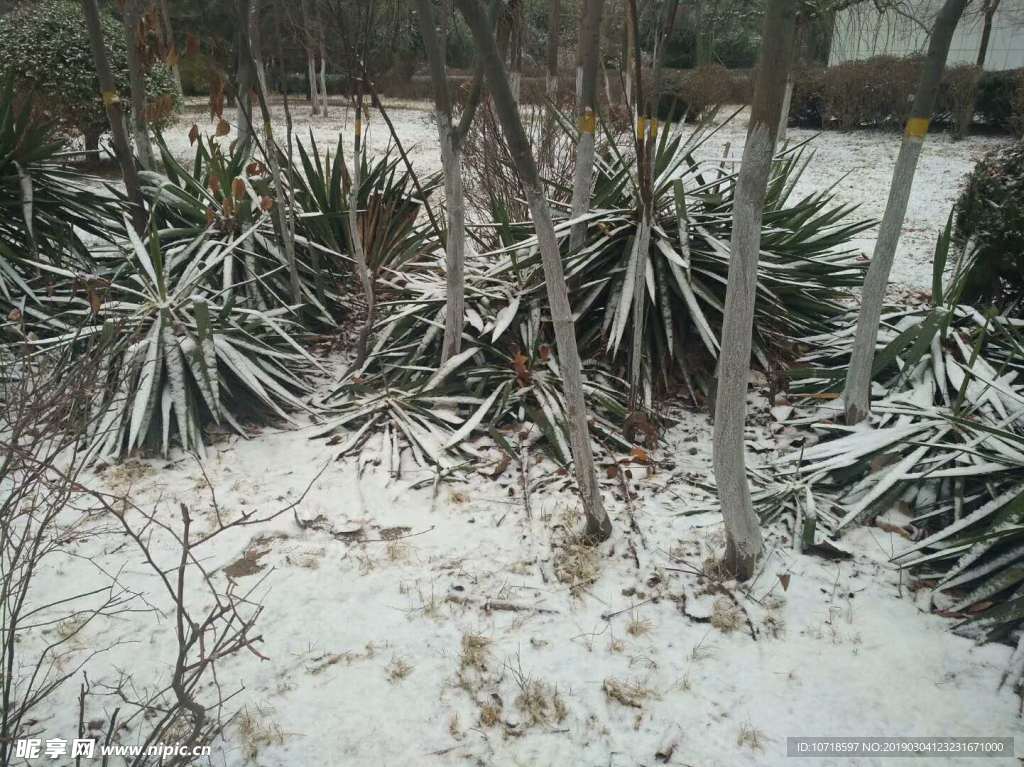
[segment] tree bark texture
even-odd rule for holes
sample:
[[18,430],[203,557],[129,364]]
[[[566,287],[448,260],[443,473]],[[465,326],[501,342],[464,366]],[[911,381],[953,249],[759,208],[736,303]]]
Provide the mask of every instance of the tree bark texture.
[[843,399],[847,423],[853,425],[863,420],[870,414],[870,387],[881,312],[889,276],[900,237],[917,165],[928,130],[930,118],[933,113],[953,33],[969,0],[946,0],[935,20],[926,58],[920,77],[894,169],[888,198],[871,262],[865,279],[853,350],[843,393]]
[[502,60],[489,25],[477,0],[455,0],[473,35],[508,146],[524,187],[538,239],[563,383],[571,445],[576,476],[587,521],[586,536],[593,541],[607,540],[611,533],[611,522],[604,508],[594,462],[583,389],[582,368],[576,342],[574,323],[553,223],[539,175]]
[[713,441],[713,461],[716,482],[726,530],[726,566],[740,580],[750,579],[763,546],[759,523],[752,504],[746,472],[744,436],[758,262],[764,201],[770,172],[793,43],[797,0],[769,0],[767,5],[749,127],[735,192],[729,267],[719,361]]

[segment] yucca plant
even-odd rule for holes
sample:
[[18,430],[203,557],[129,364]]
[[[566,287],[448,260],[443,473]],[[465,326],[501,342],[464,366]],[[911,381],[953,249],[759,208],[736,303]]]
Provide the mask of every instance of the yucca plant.
[[62,143],[54,138],[51,127],[34,113],[30,96],[18,97],[9,79],[0,89],[0,309],[6,334],[15,338],[64,332],[70,328],[58,317],[60,309],[49,297],[55,287],[73,279],[88,281],[95,268],[88,240],[112,241],[122,229],[119,205],[113,195],[98,194],[86,181],[86,177],[61,162]]
[[[440,185],[441,175],[436,173],[420,178],[415,176],[406,168],[395,146],[390,145],[383,154],[370,158],[366,152],[360,154],[360,185],[358,199],[360,233],[370,269],[377,275],[382,271],[400,269],[411,260],[440,246],[430,222],[420,219],[430,196]],[[300,141],[296,143],[300,163],[292,169],[297,203],[302,210],[300,232],[313,242],[338,255],[352,252],[348,216],[350,180],[346,171],[343,139],[340,134],[333,159],[329,150],[323,158],[311,134],[309,150]]]
[[[525,432],[530,443],[538,441],[551,458],[564,465],[571,461],[557,357],[544,329],[543,308],[537,300],[524,301],[509,292],[507,284],[487,278],[481,264],[467,265],[467,319],[462,352],[440,366],[445,296],[445,277],[432,261],[422,260],[381,284],[395,298],[381,307],[384,318],[375,327],[375,343],[364,366],[350,375],[324,403],[331,416],[321,434],[343,445],[342,453],[361,448],[374,433],[382,432],[391,465],[400,466],[399,449],[407,447],[416,464],[450,470],[478,454],[471,444],[473,436],[487,434],[508,454],[518,456],[519,436],[505,437],[505,428],[513,428],[517,435]],[[599,364],[587,364],[586,394],[592,416],[592,430],[604,444],[629,448],[621,433],[626,413],[623,384]]]
[[[150,200],[160,239],[164,242],[190,241],[206,231],[208,239],[227,243],[244,231],[248,236],[223,262],[220,272],[209,274],[210,286],[224,291],[240,305],[263,311],[288,303],[290,295],[288,264],[280,235],[268,213],[274,204],[283,204],[284,195],[274,193],[270,171],[243,146],[233,145],[225,149],[215,138],[195,136],[195,157],[189,170],[175,159],[162,139],[158,141],[165,173],[147,172],[139,174],[144,194]],[[345,303],[339,291],[340,274],[330,259],[322,259],[315,249],[299,247],[295,256],[306,316],[322,325],[332,328],[344,313]]]
[[[582,348],[589,356],[603,356],[621,367],[627,352],[622,340],[630,337],[636,311],[632,298],[636,258],[646,261],[646,288],[642,311],[644,357],[650,383],[668,384],[677,372],[705,374],[717,356],[731,241],[732,199],[737,176],[729,166],[699,164],[693,154],[717,130],[704,123],[686,136],[682,127],[668,125],[660,134],[653,159],[654,220],[648,252],[641,254],[634,245],[640,221],[640,197],[633,159],[610,136],[598,161],[586,245],[577,252],[569,253],[569,221],[558,226]],[[836,205],[829,189],[791,203],[792,191],[810,158],[802,145],[785,149],[776,161],[764,214],[753,354],[766,369],[774,356],[790,357],[789,341],[825,328],[829,319],[845,311],[839,302],[862,280],[863,268],[849,242],[872,222],[849,219],[856,206]],[[494,254],[500,259],[491,276],[514,280],[528,290],[538,290],[541,281],[536,243],[526,226],[502,222],[505,246]],[[705,351],[705,370],[685,370],[693,349],[690,339]],[[555,202],[567,191],[554,183],[548,189]]]
[[870,428],[840,426],[832,419],[842,413],[842,403],[832,399],[842,387],[842,377],[852,349],[853,329],[843,325],[835,333],[807,339],[806,367],[798,371],[797,387],[815,405],[792,422],[809,424],[822,439],[772,468],[779,485],[790,483],[837,510],[825,532],[841,533],[856,524],[899,510],[910,516],[886,516],[910,541],[893,559],[935,588],[936,607],[961,620],[956,630],[981,639],[1005,638],[1024,623],[1024,381],[1021,377],[1024,345],[1016,319],[958,304],[960,270],[956,268],[945,291],[941,279],[949,250],[949,225],[937,241],[933,305],[890,312],[883,321],[875,363]]
[[69,316],[79,319],[88,329],[60,336],[40,345],[43,350],[56,344],[82,344],[85,336],[102,339],[112,350],[103,360],[99,378],[107,387],[93,403],[87,442],[94,457],[118,457],[141,448],[167,455],[173,435],[183,449],[203,453],[208,437],[205,427],[212,424],[244,434],[243,420],[250,418],[292,420],[291,412],[310,409],[302,398],[310,392],[309,374],[317,363],[292,337],[295,327],[287,305],[264,311],[238,305],[224,292],[209,288],[209,275],[218,271],[252,233],[244,230],[227,243],[205,230],[193,239],[164,245],[153,230],[144,244],[128,226],[131,247],[124,263],[114,274],[101,300],[72,296]]

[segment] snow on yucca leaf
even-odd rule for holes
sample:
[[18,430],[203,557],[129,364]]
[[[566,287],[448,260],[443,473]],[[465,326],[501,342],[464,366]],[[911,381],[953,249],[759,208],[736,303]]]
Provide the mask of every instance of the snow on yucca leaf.
[[309,392],[308,375],[316,363],[289,335],[294,327],[289,306],[260,310],[241,307],[209,288],[208,275],[221,269],[251,233],[251,229],[226,242],[205,230],[191,240],[163,244],[154,229],[144,243],[129,226],[130,250],[123,266],[114,274],[104,303],[97,309],[79,295],[70,296],[67,317],[85,323],[86,330],[55,338],[44,346],[80,343],[83,336],[101,337],[111,350],[102,360],[101,380],[108,386],[93,406],[88,442],[94,457],[117,457],[142,448],[168,453],[173,435],[183,449],[203,453],[207,437],[205,427],[211,423],[243,433],[241,420],[256,417],[291,420],[291,412],[309,409],[301,397]]
[[[361,240],[366,251],[368,265],[372,272],[401,269],[408,262],[440,246],[431,224],[420,215],[429,203],[429,197],[441,184],[441,174],[435,173],[419,178],[406,169],[396,146],[391,143],[383,153],[371,158],[366,151],[360,154],[358,213]],[[297,142],[298,161],[292,168],[297,205],[303,210],[297,222],[301,232],[310,242],[323,249],[325,256],[337,257],[351,252],[351,234],[349,230],[349,178],[345,164],[344,137],[340,134],[333,159],[329,150],[322,156],[311,133],[308,151],[301,141]]]
[[[475,435],[488,435],[508,454],[518,455],[519,434],[525,432],[531,444],[539,439],[551,458],[564,465],[571,460],[557,356],[538,301],[522,301],[505,282],[487,279],[480,263],[467,263],[467,317],[462,352],[440,366],[445,288],[444,275],[423,258],[381,284],[394,298],[381,306],[370,355],[361,370],[353,371],[324,403],[330,417],[320,434],[342,447],[342,454],[362,449],[377,435],[393,449],[382,449],[396,472],[406,454],[415,465],[452,469],[480,453],[472,444]],[[603,442],[628,448],[621,435],[625,415],[625,387],[600,364],[585,359],[586,391],[593,433]]]

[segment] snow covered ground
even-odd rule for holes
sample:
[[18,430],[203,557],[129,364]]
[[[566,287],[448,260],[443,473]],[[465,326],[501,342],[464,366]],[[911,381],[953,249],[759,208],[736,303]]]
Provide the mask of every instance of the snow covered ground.
[[[430,474],[390,476],[371,448],[359,459],[337,461],[329,444],[309,439],[311,429],[265,430],[247,440],[232,436],[214,447],[203,472],[190,456],[109,466],[90,480],[177,525],[179,503],[189,507],[198,533],[252,510],[265,514],[285,507],[310,489],[295,509],[265,524],[233,531],[199,554],[220,585],[232,580],[264,604],[257,655],[243,652],[220,665],[217,680],[225,692],[245,687],[233,702],[241,711],[212,765],[622,765],[882,765],[882,759],[786,759],[788,736],[1018,736],[1017,757],[1024,755],[1017,698],[998,684],[1010,652],[1003,645],[976,646],[949,633],[949,621],[928,613],[926,592],[915,592],[887,560],[907,542],[879,528],[858,529],[842,540],[854,558],[834,561],[795,554],[783,528],[771,529],[765,566],[747,594],[737,593],[714,573],[712,556],[722,548],[721,518],[709,508],[710,427],[704,415],[674,413],[679,419],[649,465],[630,465],[630,502],[616,479],[603,479],[616,534],[595,553],[572,544],[579,506],[570,494],[544,488],[532,494],[528,515],[517,470],[413,488]],[[929,287],[934,233],[943,225],[961,177],[994,140],[933,138],[925,150],[894,278],[912,289]],[[83,649],[114,646],[88,663],[93,685],[127,670],[140,688],[166,682],[174,642],[170,616],[142,612],[90,625],[75,640]],[[898,136],[861,133],[823,135],[802,186],[817,189],[848,173],[837,189],[842,199],[862,203],[864,215],[880,217]],[[50,598],[101,583],[113,571],[162,611],[170,608],[155,577],[121,536],[95,535],[44,570],[44,590]],[[419,168],[436,168],[436,138],[428,109],[417,105],[390,111]],[[764,399],[753,394],[750,433],[758,461],[771,461],[778,453]],[[72,737],[77,725],[77,688],[67,684],[50,720],[39,724],[49,737]],[[346,116],[340,109],[311,123],[321,148],[333,144]],[[742,146],[742,121],[717,136],[708,156],[720,157],[723,142]],[[156,535],[152,543],[160,563],[171,566],[178,554],[167,536]],[[188,156],[188,121],[167,135],[174,152]],[[542,484],[555,469],[543,461],[530,465],[531,482]],[[113,700],[92,700],[89,719],[109,717]],[[388,136],[379,120],[372,125],[371,148],[384,147]],[[920,760],[906,764],[974,764],[974,760]],[[188,589],[200,601],[204,593],[196,577]],[[1018,757],[983,762],[1016,766]]]

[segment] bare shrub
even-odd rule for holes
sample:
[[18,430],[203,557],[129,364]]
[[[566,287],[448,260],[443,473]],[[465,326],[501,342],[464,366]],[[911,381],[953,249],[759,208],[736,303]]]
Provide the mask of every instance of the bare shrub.
[[731,72],[720,64],[713,64],[696,69],[685,78],[681,84],[678,93],[681,100],[686,106],[687,120],[691,122],[701,122],[710,111],[723,104],[731,103],[736,89],[736,83]]
[[880,127],[892,124],[902,124],[909,110],[911,97],[917,82],[921,59],[882,56],[864,60],[845,62],[830,68],[823,81],[822,96],[826,105],[826,121],[843,130],[864,126]]
[[[465,187],[471,217],[479,221],[514,223],[528,221],[530,217],[525,195],[493,107],[490,103],[482,103],[465,140],[463,154]],[[523,107],[522,121],[542,178],[553,182],[554,203],[568,203],[575,153],[575,144],[572,136],[545,107],[531,105]],[[500,233],[492,229],[478,231],[477,236],[485,247],[491,247],[498,241]],[[560,196],[556,193],[560,190],[565,193]]]
[[69,555],[68,551],[85,535],[95,536],[99,529],[92,519],[99,506],[83,490],[79,480],[87,459],[78,449],[78,432],[87,425],[101,348],[72,365],[69,351],[21,356],[15,347],[1,347],[0,352],[0,657],[0,765],[15,764],[15,741],[25,736],[36,711],[93,657],[109,648],[84,648],[79,641],[82,632],[98,618],[128,611],[134,596],[113,577],[100,571],[105,585],[82,591],[74,583],[61,593],[45,587],[40,576]]

